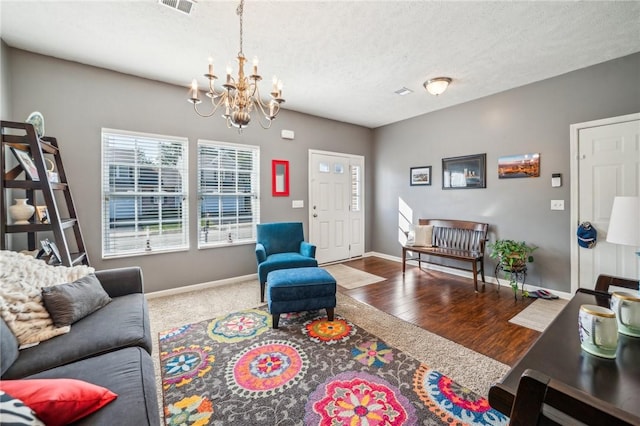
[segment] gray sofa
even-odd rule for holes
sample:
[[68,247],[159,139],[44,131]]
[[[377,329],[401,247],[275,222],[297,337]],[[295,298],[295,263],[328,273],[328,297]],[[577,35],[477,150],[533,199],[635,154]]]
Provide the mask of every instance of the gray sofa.
[[152,345],[147,304],[143,292],[143,283],[141,269],[136,267],[98,271],[94,273],[112,300],[105,306],[73,324],[69,333],[45,341],[36,346],[18,351],[17,340],[3,320],[0,326],[0,372],[2,380],[25,378],[68,378],[82,380],[107,388],[118,395],[117,399],[96,412],[73,424],[80,425],[151,425],[156,426],[160,424],[153,364],[151,356]]

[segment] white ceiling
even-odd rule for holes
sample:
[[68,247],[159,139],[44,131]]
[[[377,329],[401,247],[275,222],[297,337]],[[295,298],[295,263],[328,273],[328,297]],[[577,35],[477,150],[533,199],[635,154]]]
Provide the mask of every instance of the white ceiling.
[[[263,94],[270,89],[271,77],[275,74],[284,81],[284,108],[373,128],[499,92],[640,51],[640,2],[531,2],[328,1],[300,1],[246,0],[244,21],[244,52],[247,59],[259,56]],[[160,5],[156,0],[132,1],[14,1],[0,0],[1,38],[13,47],[183,86],[187,98],[187,88],[193,78],[198,76],[202,88],[209,54],[213,57],[217,75],[223,75],[227,64],[234,60],[239,48],[239,22],[235,11],[238,1],[199,1],[189,16]],[[454,80],[448,91],[438,97],[427,94],[422,85],[423,81],[438,76],[449,76]],[[411,95],[397,96],[394,92],[404,86],[414,91]]]

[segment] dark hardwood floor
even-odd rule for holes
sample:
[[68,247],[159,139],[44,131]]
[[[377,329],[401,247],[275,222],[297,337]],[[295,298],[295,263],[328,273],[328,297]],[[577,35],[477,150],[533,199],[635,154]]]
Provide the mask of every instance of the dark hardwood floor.
[[531,303],[534,299],[514,300],[512,289],[503,285],[498,293],[498,286],[487,283],[484,292],[474,293],[473,280],[436,271],[407,266],[406,273],[403,277],[401,263],[376,257],[367,257],[345,262],[345,265],[387,278],[385,281],[349,290],[339,288],[341,292],[381,310],[492,358],[511,366],[520,358],[539,336],[539,332],[509,323],[507,321]]

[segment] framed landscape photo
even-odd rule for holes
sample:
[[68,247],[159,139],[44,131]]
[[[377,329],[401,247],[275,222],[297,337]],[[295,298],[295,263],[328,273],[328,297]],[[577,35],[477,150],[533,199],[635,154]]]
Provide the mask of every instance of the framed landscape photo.
[[442,158],[442,189],[463,189],[486,188],[486,154],[473,155],[447,158]]
[[499,157],[498,162],[498,175],[499,179],[514,178],[540,177],[540,153],[529,153],[527,154],[523,154]]
[[413,186],[427,185],[431,185],[432,180],[431,179],[431,174],[432,166],[423,166],[419,167],[410,167],[410,185]]
[[35,164],[29,153],[29,152],[18,149],[11,147],[11,150],[19,162],[21,166],[25,171],[26,175],[33,181],[38,181],[39,177],[37,169]]

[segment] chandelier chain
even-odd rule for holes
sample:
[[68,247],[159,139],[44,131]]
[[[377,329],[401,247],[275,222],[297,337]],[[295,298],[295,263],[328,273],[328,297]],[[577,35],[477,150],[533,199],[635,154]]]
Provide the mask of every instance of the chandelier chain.
[[245,56],[243,54],[243,16],[244,4],[244,0],[241,0],[240,3],[237,8],[236,12],[237,14],[240,18],[239,20],[240,24],[240,48],[239,55]]

